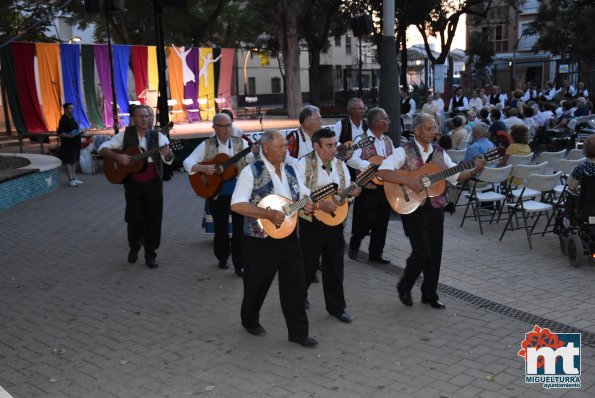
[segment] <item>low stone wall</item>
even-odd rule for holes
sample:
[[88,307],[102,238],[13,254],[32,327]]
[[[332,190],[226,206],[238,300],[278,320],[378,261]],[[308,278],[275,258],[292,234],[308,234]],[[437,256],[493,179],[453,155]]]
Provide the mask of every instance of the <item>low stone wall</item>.
[[55,190],[59,187],[59,168],[62,162],[55,157],[43,155],[19,154],[0,154],[0,156],[4,155],[25,157],[30,160],[31,164],[22,168],[10,170],[5,170],[0,179],[0,210],[6,209],[16,204]]

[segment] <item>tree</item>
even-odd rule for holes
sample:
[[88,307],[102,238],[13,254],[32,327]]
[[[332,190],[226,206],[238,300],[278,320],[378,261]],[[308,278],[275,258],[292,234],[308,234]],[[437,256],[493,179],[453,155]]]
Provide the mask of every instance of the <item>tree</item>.
[[[416,25],[422,36],[427,55],[431,62],[435,64],[444,64],[450,51],[455,34],[460,18],[465,14],[478,16],[485,18],[493,0],[438,0],[434,8],[425,20]],[[434,56],[431,50],[428,40],[430,36],[439,37],[440,41],[440,49],[438,57]]]
[[346,7],[342,6],[344,0],[307,0],[304,6],[303,11],[298,18],[298,30],[301,37],[303,37],[308,45],[308,49],[310,61],[309,66],[309,71],[310,103],[316,106],[320,104],[320,52],[329,47],[329,36],[341,35],[347,31],[350,16]]
[[55,16],[59,10],[59,5],[67,2],[51,2],[39,0],[3,0],[0,4],[0,45],[11,39],[20,35],[19,40],[24,41],[34,41],[45,42],[55,40],[55,37],[48,33],[53,24]]

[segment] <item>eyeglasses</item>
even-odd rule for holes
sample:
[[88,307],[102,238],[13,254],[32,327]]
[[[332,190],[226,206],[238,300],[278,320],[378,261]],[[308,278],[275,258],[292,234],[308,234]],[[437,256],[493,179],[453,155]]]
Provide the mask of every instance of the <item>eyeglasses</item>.
[[214,124],[215,127],[226,128],[230,128],[234,125],[232,124]]
[[146,119],[148,119],[152,116],[146,114],[142,114],[140,115],[135,115],[135,117]]

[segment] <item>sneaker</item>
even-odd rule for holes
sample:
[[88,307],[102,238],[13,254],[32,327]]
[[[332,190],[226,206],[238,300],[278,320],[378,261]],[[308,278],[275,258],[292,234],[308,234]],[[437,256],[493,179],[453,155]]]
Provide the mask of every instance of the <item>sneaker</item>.
[[77,180],[70,180],[69,182],[69,186],[72,187],[77,187],[78,185],[76,181]]
[[73,180],[79,185],[83,184],[84,182],[80,180],[76,179]]

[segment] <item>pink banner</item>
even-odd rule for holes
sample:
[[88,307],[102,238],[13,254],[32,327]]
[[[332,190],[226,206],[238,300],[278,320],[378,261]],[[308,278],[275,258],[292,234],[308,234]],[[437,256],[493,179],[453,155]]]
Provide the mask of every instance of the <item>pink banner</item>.
[[231,102],[232,90],[233,70],[235,50],[230,48],[223,48],[221,51],[221,55],[219,75],[218,90],[217,97],[225,99],[225,101],[222,105],[222,107],[231,108],[232,106]]

